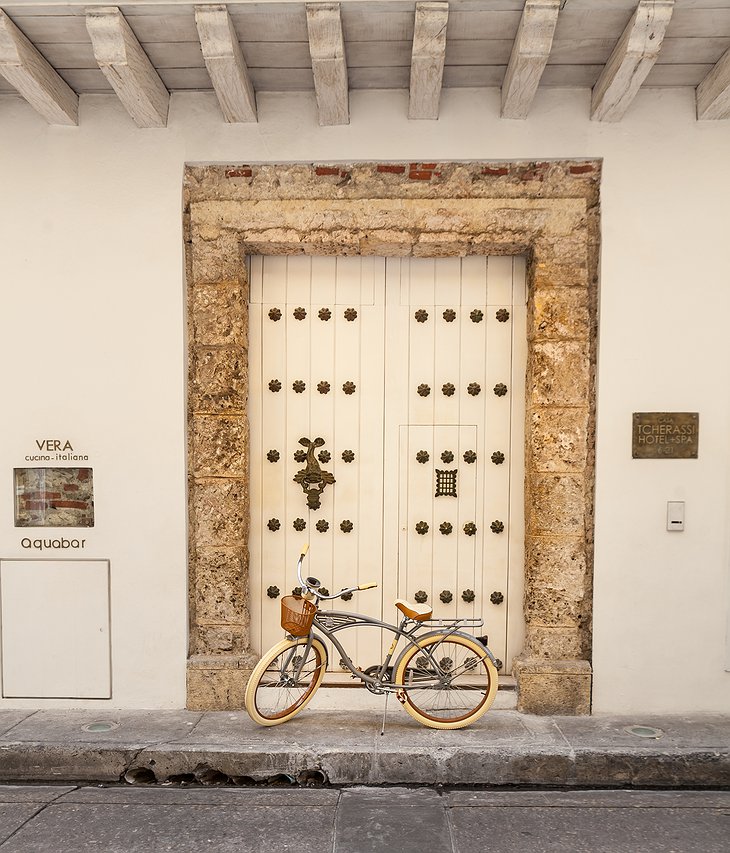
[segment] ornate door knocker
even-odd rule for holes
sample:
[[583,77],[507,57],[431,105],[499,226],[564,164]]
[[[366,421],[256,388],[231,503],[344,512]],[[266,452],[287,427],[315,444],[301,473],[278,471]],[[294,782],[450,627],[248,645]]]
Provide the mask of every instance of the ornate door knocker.
[[325,444],[325,440],[319,436],[313,441],[303,436],[298,442],[307,448],[306,467],[297,472],[293,480],[301,485],[306,496],[309,509],[316,510],[320,508],[320,497],[326,486],[334,484],[336,480],[330,472],[322,470],[315,456],[315,450]]

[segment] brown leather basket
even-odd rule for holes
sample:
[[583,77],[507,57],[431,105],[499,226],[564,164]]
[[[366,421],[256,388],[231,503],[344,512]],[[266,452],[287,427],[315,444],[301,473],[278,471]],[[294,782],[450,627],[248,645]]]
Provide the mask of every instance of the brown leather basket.
[[309,632],[317,609],[314,604],[300,596],[284,596],[281,600],[281,627],[289,634],[296,637],[306,636]]

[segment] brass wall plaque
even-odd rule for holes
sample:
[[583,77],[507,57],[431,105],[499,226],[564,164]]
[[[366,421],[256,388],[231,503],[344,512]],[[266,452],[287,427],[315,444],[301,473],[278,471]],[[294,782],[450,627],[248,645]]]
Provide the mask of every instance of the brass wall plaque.
[[690,412],[647,412],[633,414],[632,433],[632,458],[698,458],[699,414]]

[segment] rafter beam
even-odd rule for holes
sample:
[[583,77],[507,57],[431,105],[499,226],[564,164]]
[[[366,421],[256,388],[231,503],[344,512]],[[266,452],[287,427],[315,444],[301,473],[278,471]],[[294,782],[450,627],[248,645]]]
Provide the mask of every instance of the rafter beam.
[[448,2],[420,2],[416,4],[410,75],[409,119],[438,119],[446,46],[446,33],[449,9]]
[[226,121],[232,123],[257,121],[257,114],[254,90],[232,20],[225,5],[216,6],[195,6],[195,19],[205,64]]
[[169,93],[118,7],[90,8],[86,16],[86,27],[91,39],[94,55],[100,69],[116,92],[123,105],[137,126],[143,128],[166,126],[169,106]]
[[66,83],[4,12],[0,9],[0,72],[27,102],[51,124],[68,125],[78,125],[78,96]]
[[674,0],[640,0],[635,12],[615,47],[613,52],[593,89],[591,111],[591,120],[619,122],[635,97],[658,57],[667,27],[673,12]]
[[347,71],[339,3],[309,3],[306,8],[309,44],[320,125],[332,125],[349,124],[349,101]]
[[502,100],[501,113],[502,117],[512,119],[526,119],[551,52],[554,33],[560,9],[560,0],[527,0],[525,5],[501,90]]
[[720,59],[696,89],[697,118],[701,120],[722,119],[730,118],[730,49]]

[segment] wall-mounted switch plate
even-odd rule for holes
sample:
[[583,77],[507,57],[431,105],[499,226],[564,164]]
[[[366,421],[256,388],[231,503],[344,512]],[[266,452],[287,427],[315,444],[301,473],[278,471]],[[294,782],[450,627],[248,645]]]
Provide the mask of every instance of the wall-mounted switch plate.
[[684,531],[685,517],[685,501],[667,501],[667,531]]

